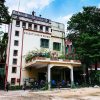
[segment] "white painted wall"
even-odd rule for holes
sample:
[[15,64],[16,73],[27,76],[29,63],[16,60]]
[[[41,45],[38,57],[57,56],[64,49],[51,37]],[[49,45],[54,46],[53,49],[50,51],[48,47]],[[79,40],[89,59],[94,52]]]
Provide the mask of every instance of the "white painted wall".
[[[13,20],[12,25],[12,29],[10,35],[11,33],[11,38],[10,51],[9,59],[8,68],[8,81],[11,82],[11,78],[16,78],[16,79],[20,78],[20,69],[21,55],[21,51],[22,43],[22,39],[23,29],[21,28],[22,24],[22,22],[20,22],[20,27],[16,27],[16,24],[15,26],[16,22],[17,21]],[[13,51],[15,50],[18,50],[18,56],[14,57],[13,55]],[[17,61],[17,65],[13,65],[12,62],[13,64],[13,58],[17,58],[18,62]],[[17,73],[12,73],[12,67],[17,67]],[[19,46],[14,46],[14,40],[18,40],[19,42]],[[17,36],[19,37],[15,36],[15,32],[16,30],[19,31],[19,36]]]
[[[49,45],[50,45],[48,49],[46,50],[52,51],[53,49],[53,42],[57,42],[61,43],[61,51],[58,53],[61,53],[63,49],[62,46],[63,45],[64,47],[64,38],[62,41],[62,38],[58,38],[58,37],[62,37],[62,34],[64,34],[64,25],[59,23],[55,22],[52,21],[50,25],[50,23],[46,23],[38,21],[35,21],[35,19],[32,25],[32,30],[34,30],[34,23],[36,24],[37,22],[38,26],[38,31],[39,31],[39,24],[44,25],[50,26],[49,29],[49,33],[51,33],[51,36],[50,34],[46,34],[39,32],[32,31],[27,30],[23,30],[22,25],[22,21],[20,21],[20,27],[16,27],[16,22],[14,19],[12,22],[12,28],[11,32],[8,33],[11,34],[11,43],[8,47],[10,46],[10,55],[7,55],[7,58],[9,58],[8,69],[8,77],[7,81],[11,82],[11,78],[14,78],[19,79],[20,77],[20,69],[21,57],[22,41],[22,36],[24,32],[23,45],[23,51],[22,58],[23,56],[22,62],[23,60],[22,65],[22,71],[25,71],[25,69],[23,69],[25,64],[25,60],[24,55],[26,55],[29,51],[37,49],[41,49],[40,44],[40,39],[42,38],[49,39]],[[13,74],[12,72],[12,68],[13,66],[17,67],[17,73]],[[18,61],[17,65],[13,65],[12,62],[13,62],[13,58],[17,58],[18,60]],[[18,56],[14,57],[13,54],[13,50],[18,50]],[[19,46],[14,46],[14,40],[18,40],[19,42]],[[18,31],[20,31],[19,36],[20,37],[16,37],[15,34],[16,29]],[[22,18],[19,19],[27,21],[32,22],[31,20],[24,18],[20,17]],[[26,27],[28,30],[28,24],[26,21]],[[43,26],[43,32],[45,32],[45,26]],[[22,77],[21,81],[23,80],[24,76],[23,74]],[[51,29],[53,29],[52,33],[51,30]],[[56,36],[57,37],[52,37],[52,36]],[[15,84],[18,85],[18,83]],[[9,50],[8,51],[9,53]]]

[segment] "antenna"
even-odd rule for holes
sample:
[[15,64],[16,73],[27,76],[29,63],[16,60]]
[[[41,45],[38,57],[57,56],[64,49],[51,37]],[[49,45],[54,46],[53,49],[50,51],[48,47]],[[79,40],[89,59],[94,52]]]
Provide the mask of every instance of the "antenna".
[[18,11],[19,13],[20,1],[20,0],[18,2]]
[[[19,15],[19,11],[20,4],[20,0],[18,2],[18,12],[17,10],[18,14]],[[19,16],[18,16],[17,15],[17,19],[19,19]]]

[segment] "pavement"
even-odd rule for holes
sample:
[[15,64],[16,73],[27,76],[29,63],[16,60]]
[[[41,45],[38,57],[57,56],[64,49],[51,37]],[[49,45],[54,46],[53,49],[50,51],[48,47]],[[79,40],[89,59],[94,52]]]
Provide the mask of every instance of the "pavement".
[[9,92],[5,91],[0,91],[0,100],[100,100],[100,88],[81,88],[79,89],[56,89],[48,91],[49,90],[45,91],[34,91],[26,90],[24,91],[25,90],[13,91],[7,91]]

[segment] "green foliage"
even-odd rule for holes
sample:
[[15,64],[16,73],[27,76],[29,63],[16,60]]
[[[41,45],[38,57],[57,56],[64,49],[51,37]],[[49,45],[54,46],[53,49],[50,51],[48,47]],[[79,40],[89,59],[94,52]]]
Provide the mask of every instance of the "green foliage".
[[37,57],[43,57],[50,58],[51,57],[50,52],[44,50],[40,50],[36,49],[38,50],[34,50],[30,52],[26,55],[25,61],[27,62],[32,60],[32,58]]
[[92,70],[90,74],[91,84],[94,85],[100,85],[100,70],[94,70],[93,71]]
[[69,30],[69,33],[67,37],[68,38],[73,41],[73,45],[75,49],[75,53],[79,56],[79,58],[82,62],[83,63],[87,64],[88,62],[88,65],[94,62],[95,63],[100,62],[100,19],[99,21],[100,17],[100,13],[99,9],[93,6],[94,7],[83,7],[83,11],[73,15],[70,20],[69,22],[68,20],[68,25],[67,29]]
[[4,5],[5,0],[0,0],[0,23],[2,23],[9,24],[10,22],[11,17],[10,16],[8,12],[8,8]]
[[79,58],[77,54],[72,53],[65,56],[67,57],[64,58],[71,60],[79,60]]
[[50,52],[46,53],[45,52],[45,57],[50,58],[51,57]]
[[50,83],[46,82],[45,85],[41,90],[48,90],[48,84]]
[[25,59],[26,62],[31,61],[33,57],[33,55],[29,53],[29,55],[28,53]]
[[0,38],[0,62],[5,63],[6,61],[6,52],[8,40],[8,33],[3,33],[5,34],[1,33],[3,34],[2,38]]
[[22,86],[10,86],[10,90],[21,90],[22,88]]
[[90,7],[83,7],[83,11],[73,15],[70,20],[69,22],[68,20],[68,28],[66,29],[70,30],[71,33],[76,33],[74,34],[78,33],[76,34],[80,33],[78,34],[83,33],[89,33],[93,34],[99,32],[100,30],[100,19],[99,21],[100,17],[100,14],[99,9],[94,6]]
[[65,59],[65,55],[63,54],[58,57],[60,59]]
[[76,88],[75,84],[73,82],[71,85],[71,88]]

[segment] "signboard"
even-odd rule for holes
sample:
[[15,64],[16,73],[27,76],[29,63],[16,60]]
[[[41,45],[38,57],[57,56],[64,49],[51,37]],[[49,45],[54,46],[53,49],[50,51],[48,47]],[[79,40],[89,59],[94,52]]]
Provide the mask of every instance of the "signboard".
[[37,36],[48,38],[52,37],[44,34],[42,34],[36,33],[28,31],[25,31],[24,34],[32,35]]

